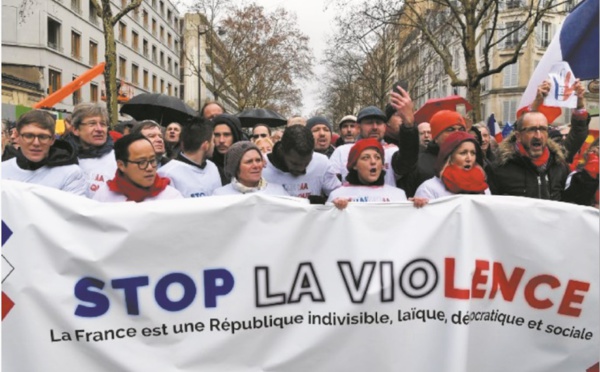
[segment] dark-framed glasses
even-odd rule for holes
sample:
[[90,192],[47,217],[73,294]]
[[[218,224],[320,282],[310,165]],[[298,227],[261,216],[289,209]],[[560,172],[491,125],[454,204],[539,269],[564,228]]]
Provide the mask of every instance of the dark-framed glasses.
[[28,143],[33,143],[36,137],[38,139],[39,143],[43,144],[47,144],[48,143],[52,140],[53,136],[52,135],[44,134],[40,134],[36,135],[32,133],[20,133],[19,135]]
[[547,134],[549,129],[549,127],[547,126],[529,126],[531,127],[522,128],[519,132],[534,133],[540,130],[540,133]]
[[138,161],[128,160],[126,161],[137,165],[140,170],[146,170],[150,164],[152,167],[156,168],[158,163],[158,159],[157,158],[153,158],[153,159],[146,160],[146,159]]
[[82,122],[81,125],[93,127],[99,126],[103,128],[107,128],[108,126],[109,125],[105,122],[101,121],[89,121],[87,122]]

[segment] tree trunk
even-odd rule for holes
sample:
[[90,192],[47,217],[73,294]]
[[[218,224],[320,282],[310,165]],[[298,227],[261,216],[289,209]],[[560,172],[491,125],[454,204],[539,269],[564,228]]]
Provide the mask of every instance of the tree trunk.
[[118,120],[117,85],[116,87],[116,45],[113,26],[111,21],[112,19],[112,12],[109,6],[102,6],[102,18],[104,31],[105,49],[105,68],[104,73],[106,102],[109,118],[109,124],[111,128],[117,124]]

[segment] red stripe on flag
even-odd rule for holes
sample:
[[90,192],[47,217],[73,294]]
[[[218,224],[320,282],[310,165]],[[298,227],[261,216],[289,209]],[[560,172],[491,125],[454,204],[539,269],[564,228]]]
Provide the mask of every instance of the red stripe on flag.
[[14,306],[14,302],[3,292],[2,293],[2,311],[1,315],[2,321],[5,317],[11,310]]

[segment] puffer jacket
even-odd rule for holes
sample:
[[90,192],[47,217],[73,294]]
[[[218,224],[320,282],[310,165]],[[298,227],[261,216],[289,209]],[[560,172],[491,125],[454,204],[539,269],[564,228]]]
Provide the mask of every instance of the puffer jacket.
[[509,195],[551,200],[561,200],[566,180],[570,172],[563,153],[559,145],[549,139],[547,143],[550,154],[548,162],[544,170],[540,171],[528,157],[521,156],[516,147],[516,134],[512,132],[499,146],[496,160],[492,166],[487,168],[488,184],[493,195]]

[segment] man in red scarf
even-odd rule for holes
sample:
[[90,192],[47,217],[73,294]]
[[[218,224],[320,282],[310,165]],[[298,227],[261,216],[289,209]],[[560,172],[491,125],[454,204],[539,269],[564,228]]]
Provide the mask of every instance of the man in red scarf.
[[565,157],[559,145],[548,138],[549,125],[545,115],[539,112],[526,112],[515,123],[515,131],[500,144],[496,162],[488,171],[488,181],[492,194],[520,196],[552,200],[561,200],[569,170]]
[[115,156],[118,168],[113,179],[106,182],[94,195],[93,199],[105,202],[111,202],[130,201],[139,202],[166,199],[178,199],[183,198],[179,191],[169,185],[170,180],[157,175],[158,159],[152,144],[147,138],[140,133],[126,135],[115,142],[114,148]]

